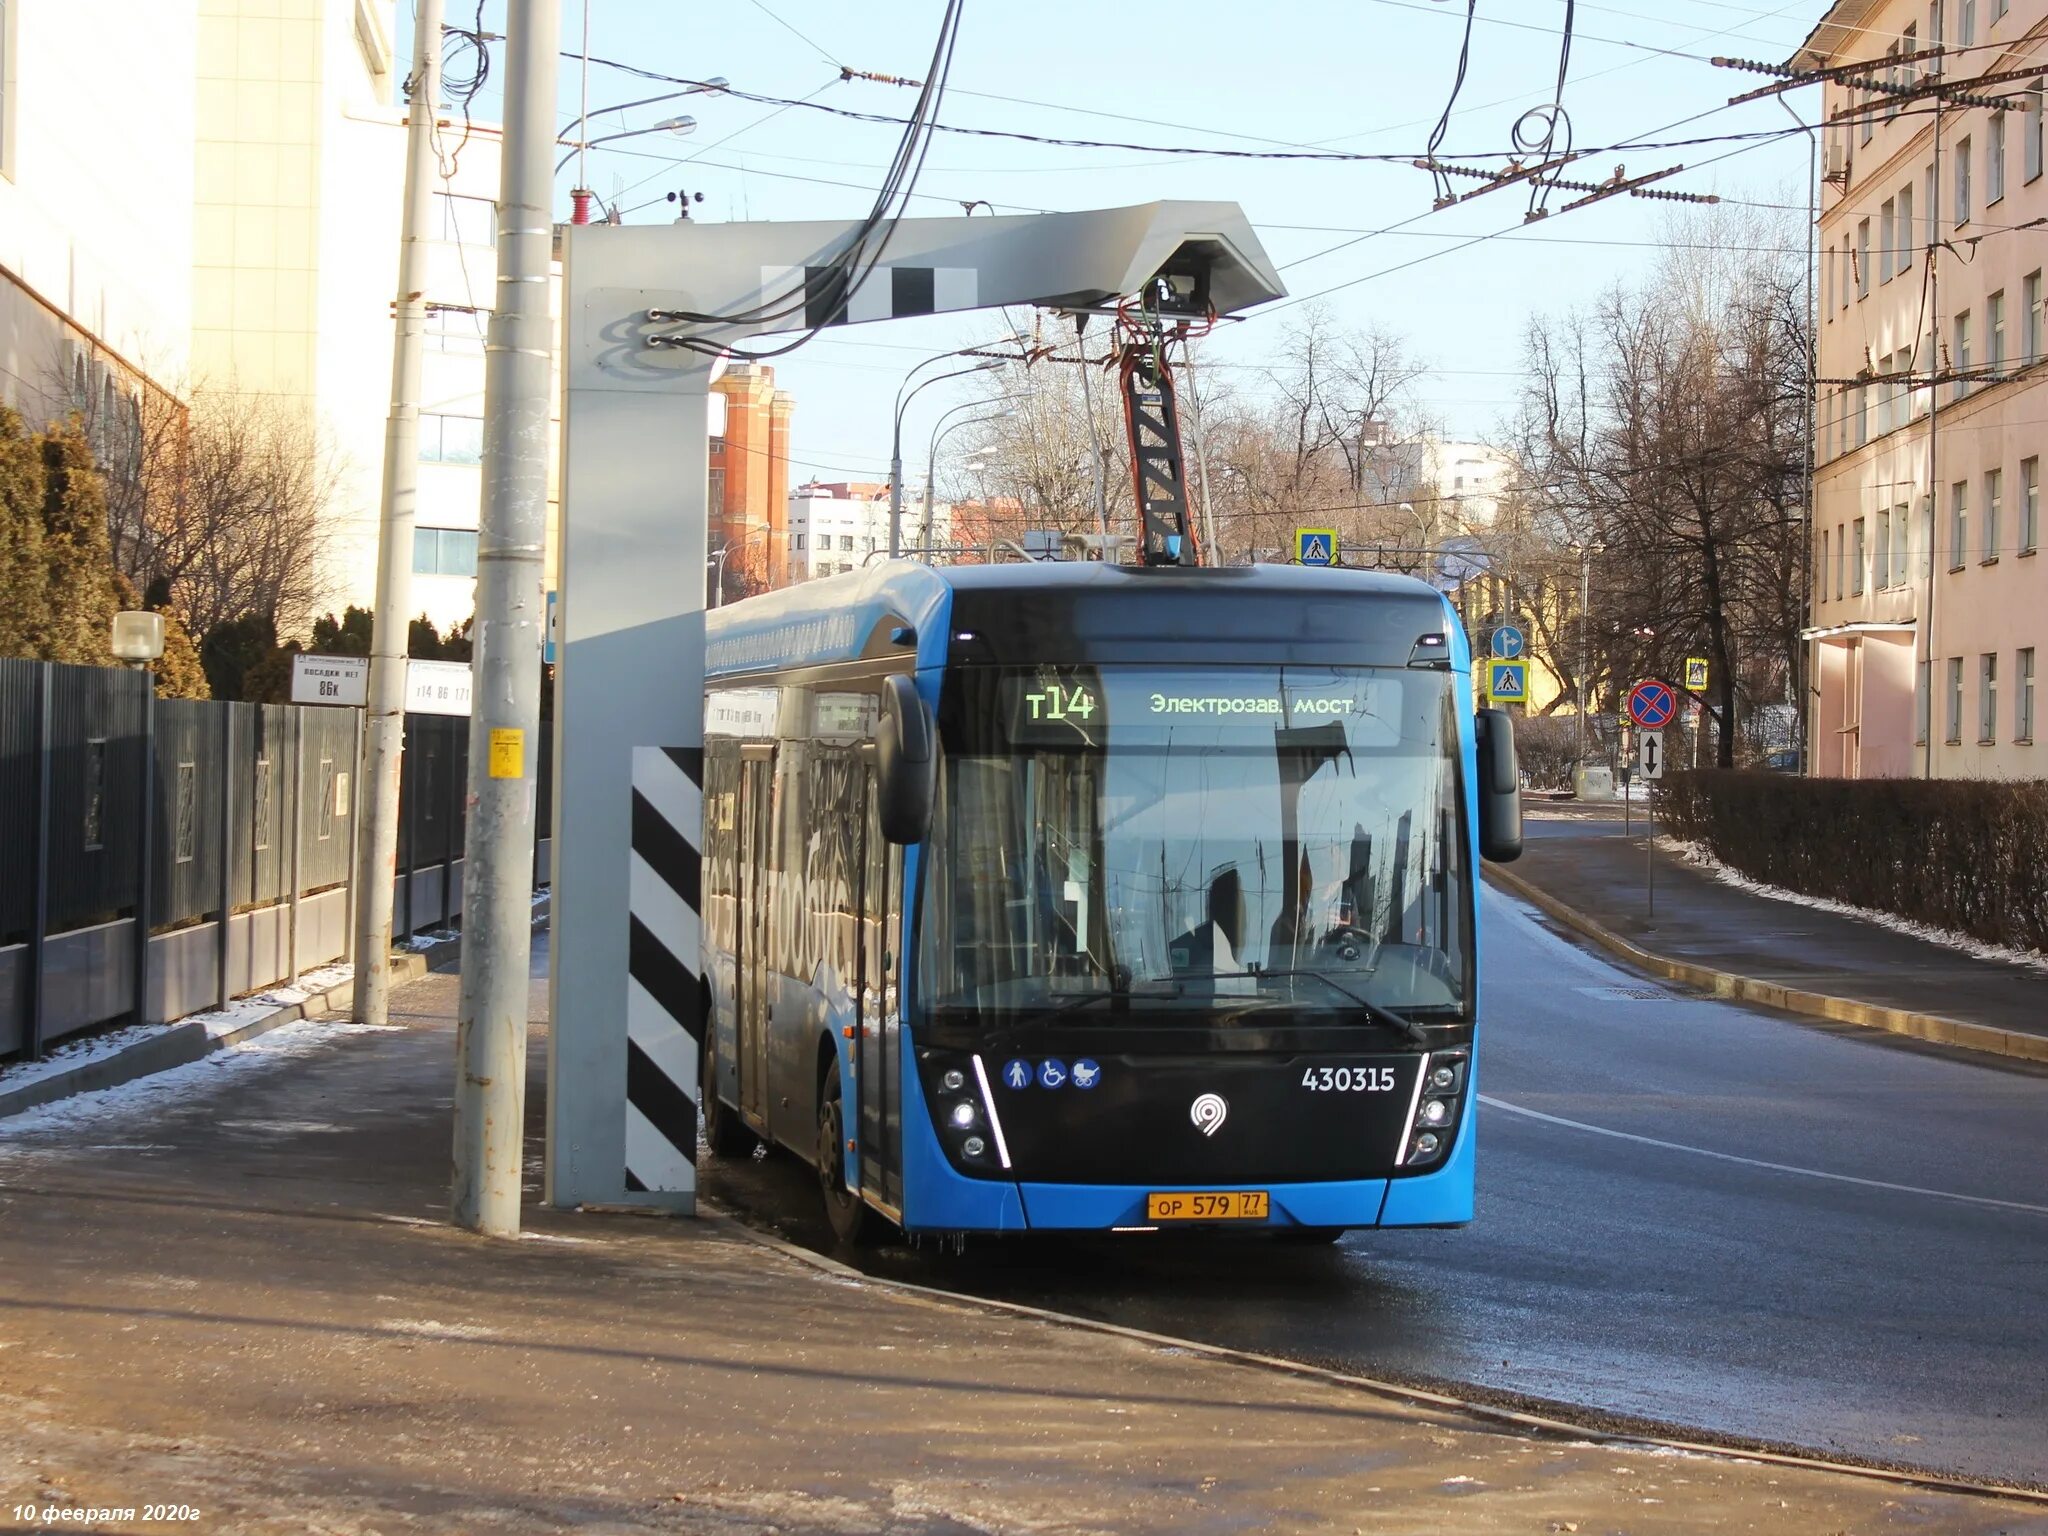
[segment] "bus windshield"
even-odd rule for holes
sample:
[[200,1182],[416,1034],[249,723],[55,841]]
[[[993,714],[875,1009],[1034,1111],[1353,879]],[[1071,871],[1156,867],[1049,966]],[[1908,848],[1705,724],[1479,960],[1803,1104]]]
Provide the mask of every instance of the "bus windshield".
[[1140,1014],[1263,1012],[1268,1006],[1365,1016],[1365,1005],[1441,1018],[1461,1015],[1471,991],[1471,892],[1463,845],[1453,678],[1444,671],[1287,666],[1192,669],[1105,666],[1027,669],[961,668],[949,676],[939,713],[944,754],[923,899],[922,1003],[936,1009],[1018,1016],[1102,1004]]

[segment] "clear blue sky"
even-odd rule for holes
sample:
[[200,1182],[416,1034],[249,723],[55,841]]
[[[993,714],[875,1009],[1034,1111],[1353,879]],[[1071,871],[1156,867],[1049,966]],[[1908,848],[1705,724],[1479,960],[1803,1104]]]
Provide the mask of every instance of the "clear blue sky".
[[[1583,304],[1653,263],[1670,206],[1622,199],[1520,228],[1526,195],[1506,189],[1317,258],[1328,246],[1428,213],[1431,177],[1407,166],[1176,158],[939,135],[912,211],[939,215],[980,197],[1007,211],[1105,206],[1177,196],[1241,202],[1296,296],[1346,284],[1327,299],[1340,322],[1398,330],[1433,371],[1418,393],[1453,435],[1483,435],[1510,406],[1520,368],[1522,330],[1530,314]],[[969,0],[942,120],[1056,136],[1237,149],[1305,144],[1368,153],[1419,154],[1450,90],[1465,10],[1461,0],[1199,0],[1143,8],[1094,0]],[[863,81],[835,85],[838,65],[918,79],[926,72],[940,0],[720,0],[590,0],[590,53],[688,77],[721,75],[745,90],[900,116],[914,93]],[[596,119],[595,133],[622,132],[685,111],[699,119],[694,136],[651,135],[591,151],[591,184],[633,223],[673,217],[661,195],[679,186],[706,194],[697,218],[853,218],[865,212],[899,129],[700,95]],[[1821,0],[1580,0],[1565,98],[1577,146],[1611,145],[1680,123],[1664,139],[1790,128],[1775,101],[1713,111],[1761,77],[1710,67],[1708,55],[1785,60],[1826,8]],[[776,365],[778,380],[797,395],[794,478],[880,478],[886,471],[891,401],[903,370],[925,355],[994,333],[999,317],[890,323],[828,334]],[[1517,115],[1551,98],[1566,0],[1480,0],[1467,78],[1442,153],[1505,151]],[[1576,169],[1596,181],[1624,162],[1632,175],[1681,163],[1690,169],[1664,186],[1771,203],[1805,205],[1805,136],[1602,154]],[[1294,310],[1236,325],[1211,351],[1238,388],[1253,391]],[[662,86],[595,66],[587,83],[592,109],[656,94]],[[906,442],[952,400],[941,385],[918,398]],[[584,0],[563,0],[564,47],[579,50]],[[563,123],[576,112],[581,67],[563,61]],[[1805,116],[1819,106],[1811,87],[1787,98]],[[488,0],[485,25],[502,30],[503,0]],[[479,116],[498,116],[495,84],[477,103]],[[451,23],[470,19],[468,0],[449,0]],[[1461,241],[1502,231],[1510,235],[1458,250]],[[565,215],[574,164],[560,182]]]

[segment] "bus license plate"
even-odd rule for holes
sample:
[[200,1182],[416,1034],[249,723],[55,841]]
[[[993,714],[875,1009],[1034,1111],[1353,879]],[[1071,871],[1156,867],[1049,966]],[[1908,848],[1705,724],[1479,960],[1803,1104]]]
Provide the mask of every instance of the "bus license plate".
[[1147,1220],[1155,1222],[1182,1221],[1263,1220],[1269,1217],[1269,1195],[1267,1191],[1237,1191],[1233,1192],[1197,1192],[1149,1193],[1147,1197]]

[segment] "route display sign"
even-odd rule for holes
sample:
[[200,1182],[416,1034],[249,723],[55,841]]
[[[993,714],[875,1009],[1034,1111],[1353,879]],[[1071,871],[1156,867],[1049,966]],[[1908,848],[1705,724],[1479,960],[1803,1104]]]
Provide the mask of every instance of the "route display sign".
[[1514,703],[1526,704],[1528,699],[1528,671],[1526,663],[1518,660],[1493,659],[1488,662],[1487,691],[1489,697],[1495,704]]
[[1522,630],[1512,624],[1503,624],[1493,631],[1490,638],[1490,646],[1493,656],[1507,660],[1512,660],[1521,657],[1525,648],[1525,638]]
[[1627,710],[1630,720],[1643,730],[1660,730],[1671,722],[1677,711],[1677,697],[1672,688],[1660,680],[1650,679],[1637,683],[1628,697]]
[[1645,730],[1639,735],[1638,756],[1641,777],[1646,780],[1657,781],[1663,778],[1665,770],[1664,733],[1660,730]]
[[1306,566],[1329,567],[1336,563],[1338,544],[1336,529],[1331,528],[1296,528],[1295,533],[1296,562]]

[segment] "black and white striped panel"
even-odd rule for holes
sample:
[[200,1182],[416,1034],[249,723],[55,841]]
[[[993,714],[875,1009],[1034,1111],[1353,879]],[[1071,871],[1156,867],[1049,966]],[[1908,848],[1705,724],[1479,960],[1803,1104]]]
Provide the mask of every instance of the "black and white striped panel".
[[706,1020],[701,982],[700,867],[702,750],[698,748],[638,748],[633,751],[629,892],[630,931],[627,987],[626,1188],[635,1192],[694,1193],[698,1119],[699,1055]]
[[[833,298],[832,267],[763,268],[763,295],[767,300],[792,301],[800,292],[804,302],[804,327],[817,327],[966,310],[978,308],[978,268],[911,266],[880,266],[869,273],[854,293]],[[793,315],[788,329],[796,329]]]

